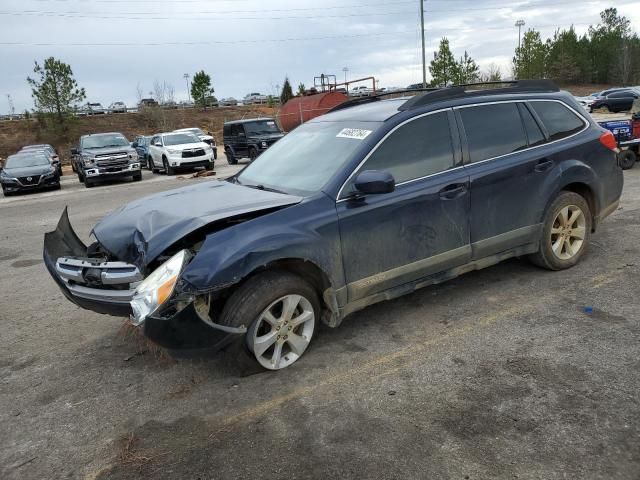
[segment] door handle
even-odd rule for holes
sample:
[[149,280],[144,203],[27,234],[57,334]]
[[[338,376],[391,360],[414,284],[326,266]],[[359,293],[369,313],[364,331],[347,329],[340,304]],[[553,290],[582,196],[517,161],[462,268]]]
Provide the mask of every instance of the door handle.
[[465,184],[450,184],[442,189],[439,193],[440,198],[445,200],[449,200],[454,199],[465,193],[467,188]]
[[544,172],[550,169],[553,165],[554,164],[553,160],[545,159],[541,159],[535,167],[534,170],[537,172]]

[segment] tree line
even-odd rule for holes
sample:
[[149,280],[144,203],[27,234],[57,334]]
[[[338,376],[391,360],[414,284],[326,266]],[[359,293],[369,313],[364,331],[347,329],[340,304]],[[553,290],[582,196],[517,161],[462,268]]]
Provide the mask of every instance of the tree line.
[[[600,84],[633,85],[640,84],[640,39],[636,33],[632,31],[630,22],[626,17],[618,15],[617,8],[608,8],[600,13],[600,23],[589,27],[587,32],[579,37],[572,26],[566,30],[557,30],[552,37],[543,41],[539,31],[531,28],[524,33],[520,47],[516,48],[512,63],[512,78],[517,79],[552,79],[562,84]],[[432,78],[429,86],[438,87],[455,84],[471,83],[477,81],[502,81],[500,69],[493,64],[483,73],[467,51],[457,60],[451,50],[447,37],[441,39],[438,49],[435,53],[429,67]]]
[[617,8],[608,8],[600,13],[600,22],[595,26],[590,26],[585,34],[579,37],[572,26],[567,30],[557,30],[552,37],[543,41],[539,31],[528,29],[524,34],[520,48],[516,48],[513,60],[513,72],[515,78],[527,78],[531,79],[550,78],[564,84],[587,83],[603,83],[621,85],[640,84],[640,39],[636,33],[632,31],[630,22],[626,17],[618,15]]

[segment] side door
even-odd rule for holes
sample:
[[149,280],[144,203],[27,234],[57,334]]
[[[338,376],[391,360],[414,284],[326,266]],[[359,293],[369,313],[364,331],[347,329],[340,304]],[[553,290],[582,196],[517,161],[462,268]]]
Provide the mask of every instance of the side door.
[[156,167],[162,167],[161,136],[155,136],[151,139],[148,150],[151,157]]
[[235,147],[237,157],[248,157],[248,145],[246,132],[245,128],[243,124],[236,124]]
[[[541,229],[540,222],[548,199],[544,197],[545,185],[550,182],[562,159],[557,153],[557,149],[547,144],[583,129],[585,124],[577,117],[556,101],[515,102],[514,101],[456,107],[456,117],[459,122],[465,159],[465,170],[469,173],[471,202],[470,233],[473,259],[478,259],[497,254],[516,247],[536,244]],[[573,116],[572,131],[566,131],[567,123],[562,117],[565,112]],[[543,115],[549,119],[550,130],[546,128],[539,115]],[[555,132],[555,124],[561,129]]]
[[[469,207],[468,176],[462,167],[458,136],[452,110],[444,110],[416,117],[394,128],[372,151],[343,187],[336,204],[348,298],[350,302],[375,294],[466,263],[470,258],[468,214]],[[396,182],[395,190],[390,193],[374,195],[353,195],[353,184],[359,172],[381,169],[392,174]]]

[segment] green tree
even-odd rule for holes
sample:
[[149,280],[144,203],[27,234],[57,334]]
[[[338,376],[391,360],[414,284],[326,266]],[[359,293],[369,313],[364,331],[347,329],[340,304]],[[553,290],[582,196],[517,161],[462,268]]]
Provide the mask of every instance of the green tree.
[[539,32],[530,28],[523,36],[521,47],[516,49],[516,53],[513,59],[514,69],[514,74],[517,79],[538,79],[545,78],[546,74],[546,68],[547,46],[543,43]]
[[305,87],[304,83],[300,83],[298,86],[297,96],[304,96],[306,91],[306,87]]
[[454,80],[457,70],[457,64],[451,51],[448,39],[444,36],[440,42],[438,51],[434,53],[434,57],[430,64],[429,68],[432,78],[431,86],[446,86]]
[[577,82],[581,76],[581,70],[578,64],[578,60],[580,56],[580,46],[578,38],[573,27],[568,30],[560,31],[556,31],[553,38],[547,40],[547,65],[546,70],[549,77],[559,82],[564,84]]
[[206,109],[207,104],[206,99],[214,93],[214,89],[211,85],[211,77],[202,70],[194,74],[191,85],[191,95],[197,105],[199,105]]
[[479,68],[475,61],[469,56],[467,51],[465,49],[464,56],[457,62],[453,77],[453,82],[457,84],[465,84],[475,82],[479,76]]
[[69,65],[50,56],[45,61],[41,67],[36,60],[33,72],[40,78],[27,78],[27,82],[31,87],[36,111],[40,112],[50,119],[53,117],[55,127],[65,132],[68,128],[68,122],[75,107],[87,97],[84,88],[79,88]]
[[283,105],[292,98],[294,97],[294,96],[291,85],[287,76],[284,81],[284,82],[280,96],[280,100],[282,105]]
[[479,76],[479,80],[482,82],[496,82],[502,80],[502,75],[499,65],[498,67],[495,63],[491,63]]

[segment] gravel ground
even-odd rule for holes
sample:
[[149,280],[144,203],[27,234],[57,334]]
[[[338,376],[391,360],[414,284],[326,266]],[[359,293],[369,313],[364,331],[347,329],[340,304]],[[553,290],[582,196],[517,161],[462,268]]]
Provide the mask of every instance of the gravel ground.
[[144,182],[107,185],[87,190],[68,180],[61,191],[0,199],[0,321],[2,344],[0,355],[0,479],[79,478],[118,479],[148,478],[189,479],[441,478],[640,479],[640,246],[640,171],[639,167],[626,172],[622,206],[600,226],[582,263],[570,270],[552,273],[535,268],[525,261],[513,260],[354,314],[338,330],[324,329],[301,361],[284,371],[247,374],[236,366],[231,353],[174,359],[141,343],[117,319],[81,310],[64,299],[41,262],[42,234],[53,229],[64,206],[69,205],[71,222],[85,241],[92,225],[116,206],[150,193],[201,180],[145,176]]

